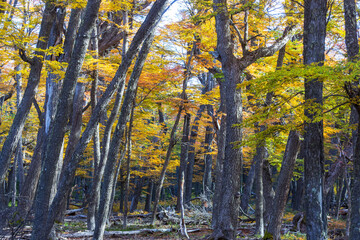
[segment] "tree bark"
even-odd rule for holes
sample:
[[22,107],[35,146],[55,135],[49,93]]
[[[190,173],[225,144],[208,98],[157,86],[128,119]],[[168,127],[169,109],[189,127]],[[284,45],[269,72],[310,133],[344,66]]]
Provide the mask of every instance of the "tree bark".
[[49,211],[49,216],[47,221],[49,225],[53,225],[55,217],[59,210],[59,206],[64,199],[63,198],[64,194],[70,189],[73,181],[77,165],[81,157],[95,130],[95,126],[103,115],[110,100],[114,93],[119,89],[119,85],[125,81],[125,76],[128,69],[137,52],[141,45],[158,23],[159,22],[168,0],[157,0],[149,12],[145,20],[135,35],[131,44],[118,70],[113,79],[99,100],[85,130],[82,135],[76,147],[71,160],[65,169],[65,173],[60,181],[57,194]]
[[176,207],[176,211],[180,213],[181,207],[181,197],[183,198],[185,196],[181,196],[181,190],[181,188],[183,192],[185,187],[180,184],[185,184],[182,182],[182,175],[180,174],[184,174],[184,182],[185,180],[185,173],[186,165],[188,161],[188,154],[189,142],[190,126],[190,122],[191,116],[188,112],[184,115],[183,132],[181,143],[180,164],[179,168],[178,181],[177,203]]
[[219,213],[220,218],[218,220],[211,238],[216,239],[222,238],[225,239],[235,239],[239,209],[240,191],[240,175],[242,163],[241,147],[235,147],[241,142],[242,136],[242,132],[240,128],[234,126],[241,124],[242,120],[242,109],[241,90],[237,88],[237,84],[241,82],[241,76],[244,70],[258,59],[272,55],[286,44],[292,36],[294,27],[290,27],[284,33],[282,37],[275,41],[275,43],[269,47],[260,48],[252,52],[244,51],[243,57],[238,59],[234,56],[233,42],[231,36],[229,15],[226,0],[214,0],[214,11],[216,14],[217,49],[218,57],[221,63],[225,81],[226,103],[226,127],[225,156],[223,170],[222,189],[221,198],[217,199],[221,205]]
[[57,163],[58,163],[62,144],[73,101],[73,97],[77,80],[83,63],[90,39],[91,33],[94,27],[100,5],[101,0],[89,0],[86,7],[84,17],[77,36],[74,47],[75,51],[73,53],[67,69],[65,75],[63,82],[63,86],[60,94],[55,116],[54,120],[51,124],[47,138],[47,142],[42,155],[42,170],[40,177],[36,199],[35,212],[35,217],[32,235],[32,239],[48,239],[48,232],[52,227],[48,229],[44,228],[48,222],[47,218],[50,201],[51,191],[55,181],[55,174]]
[[[351,191],[351,209],[349,206],[350,214],[350,222],[349,239],[360,239],[360,201],[359,203],[360,195],[360,178],[358,173],[360,169],[360,144],[359,135],[360,129],[359,114],[359,106],[353,105],[351,111],[351,124],[357,123],[358,127],[357,132],[353,130],[353,141],[354,151],[353,164],[354,168],[353,173],[353,181]],[[358,61],[359,48],[357,32],[356,4],[354,0],[344,0],[345,29],[346,34],[345,36],[345,40],[348,57],[348,61]],[[358,79],[354,80],[354,85],[357,86],[358,84]]]
[[[305,101],[312,102],[311,107],[305,107],[305,115],[309,120],[305,122],[304,143],[305,154],[304,163],[305,193],[305,200],[304,204],[305,208],[307,239],[314,240],[327,239],[327,224],[326,213],[324,205],[324,166],[323,133],[323,121],[314,120],[320,116],[315,113],[314,109],[321,113],[323,102],[323,82],[316,79],[305,79]],[[322,66],[324,59],[325,42],[326,30],[326,24],[327,0],[305,0],[304,5],[304,48],[303,53],[305,66],[314,63]]]
[[[0,155],[0,186],[4,182],[12,156],[15,150],[21,135],[25,122],[30,110],[33,101],[35,96],[40,79],[41,71],[43,64],[43,58],[45,54],[43,50],[47,49],[47,43],[51,30],[52,24],[55,18],[56,14],[56,8],[52,2],[46,2],[37,43],[36,48],[41,50],[34,52],[35,57],[30,60],[28,59],[31,63],[29,76],[27,85],[21,102],[10,129],[7,137],[3,145]],[[20,50],[21,56],[25,56],[24,50]]]
[[274,240],[280,239],[281,223],[285,208],[286,204],[292,176],[297,156],[300,146],[300,142],[299,133],[293,130],[289,134],[288,140],[285,151],[280,173],[278,179],[278,184],[276,188],[276,192],[271,211],[269,224],[266,231],[272,234]]

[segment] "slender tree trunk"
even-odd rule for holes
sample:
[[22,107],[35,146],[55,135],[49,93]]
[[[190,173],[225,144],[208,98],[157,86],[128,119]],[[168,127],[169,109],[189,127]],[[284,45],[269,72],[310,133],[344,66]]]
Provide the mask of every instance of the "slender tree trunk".
[[155,221],[156,217],[157,209],[159,201],[161,196],[162,188],[165,178],[166,171],[169,163],[173,147],[175,146],[176,142],[175,135],[180,119],[183,108],[184,107],[180,106],[170,135],[170,139],[165,159],[161,172],[158,184],[156,189],[156,193],[155,198],[153,209],[151,220],[151,225],[153,225]]
[[269,224],[266,231],[272,234],[274,240],[280,239],[281,223],[285,208],[287,200],[289,190],[294,167],[297,156],[300,146],[300,142],[299,133],[292,130],[289,134],[288,140],[285,151],[281,169],[278,179],[278,184],[276,189],[275,198],[273,202],[273,207],[271,210]]
[[292,197],[292,206],[293,210],[302,211],[303,207],[303,203],[304,187],[304,183],[303,176],[302,176],[297,180],[296,181],[296,189],[293,196]]
[[[203,186],[203,192],[207,199],[209,200],[211,195],[212,189],[212,171],[213,159],[211,154],[206,154],[211,152],[212,150],[211,146],[214,136],[213,129],[211,126],[207,126],[206,129],[205,139],[204,144],[205,153],[204,160],[204,165]],[[208,115],[212,118],[214,113],[213,108],[211,105],[207,105],[207,107]],[[209,82],[208,84],[214,86],[213,79],[211,79],[211,83]]]
[[[95,131],[93,137],[93,146],[94,154],[93,167],[94,165],[93,179],[90,191],[88,202],[87,226],[87,230],[95,230],[95,223],[96,207],[99,199],[98,194],[94,194],[94,189],[100,184],[99,180],[97,176],[99,170],[101,158],[100,145],[100,141],[99,124],[96,124]],[[91,102],[92,112],[94,111],[97,103],[97,98],[96,93],[97,95],[98,81],[99,81],[98,76],[98,65],[92,74],[93,79],[91,91]],[[97,26],[95,26],[93,32],[93,38],[92,47],[95,52],[95,58],[98,58],[98,35]]]
[[130,212],[134,212],[137,208],[138,203],[140,200],[141,195],[145,179],[146,178],[142,177],[137,180],[135,189],[133,194],[130,208]]
[[[256,214],[255,212],[256,218],[256,232],[262,237],[264,236],[264,232],[265,228],[264,223],[264,206],[263,177],[264,163],[265,153],[264,148],[265,150],[265,146],[258,146],[256,149],[256,154],[258,154],[256,165],[256,170],[255,170],[257,178],[256,179]],[[261,144],[265,144],[264,142]]]
[[166,155],[163,166],[161,172],[158,184],[156,190],[156,192],[154,204],[151,221],[151,225],[153,225],[156,219],[157,207],[161,196],[161,192],[163,189],[163,185],[167,168],[170,161],[171,154],[174,146],[175,146],[176,142],[175,136],[181,116],[182,111],[183,111],[186,106],[185,104],[187,99],[186,92],[188,82],[191,76],[191,65],[196,45],[194,41],[193,46],[191,52],[188,53],[188,57],[187,62],[185,66],[186,71],[185,73],[185,77],[183,82],[182,95],[181,93],[182,101],[182,102],[179,107],[178,111],[172,130],[170,134],[170,138],[168,147]]
[[152,179],[149,178],[148,181],[148,185],[146,197],[145,203],[145,207],[144,210],[148,212],[150,212],[151,208],[152,196],[154,185]]
[[181,235],[189,239],[189,235],[188,237],[185,221],[184,216],[184,201],[183,197],[184,189],[184,181],[185,183],[184,175],[184,171],[181,171],[180,176],[181,174],[180,179],[181,179],[180,182],[180,211],[181,215],[180,226]]
[[[99,208],[98,217],[94,234],[94,239],[102,239],[105,229],[105,221],[104,217],[106,217],[109,209],[109,200],[110,189],[112,189],[112,184],[110,180],[114,174],[114,165],[118,151],[120,142],[123,137],[125,128],[128,121],[130,117],[130,113],[133,105],[136,94],[138,80],[154,37],[154,29],[152,29],[151,33],[144,42],[134,67],[134,69],[129,81],[127,90],[126,94],[114,135],[110,145],[109,152],[108,160],[105,167],[105,171],[104,180],[101,191],[101,203]],[[159,11],[161,14],[162,10]]]
[[[323,131],[323,121],[314,120],[319,117],[313,109],[319,109],[320,111],[323,104],[323,82],[316,79],[305,79],[305,99],[307,102],[312,101],[311,107],[305,107],[305,115],[309,120],[305,122],[304,143],[305,154],[304,163],[305,195],[305,200],[304,204],[305,208],[307,236],[307,240],[316,240],[327,239],[327,217],[324,205],[324,166]],[[304,5],[304,48],[303,52],[304,60],[304,64],[308,65],[314,63],[323,64],[324,58],[326,27],[327,0],[305,0]],[[313,104],[319,104],[315,107]]]
[[[222,182],[222,176],[223,168],[225,153],[225,148],[226,126],[226,115],[222,115],[220,121],[220,126],[216,126],[217,132],[217,140],[216,138],[218,150],[215,169],[215,190],[213,198],[212,226],[212,229],[219,225],[220,217],[221,200]],[[220,88],[220,99],[221,97],[219,112],[226,112],[225,95],[225,85],[221,78],[219,82]]]
[[184,191],[184,186],[180,185],[182,184],[185,185],[182,181],[182,174],[183,172],[185,177],[185,175],[186,165],[188,161],[188,153],[189,143],[190,125],[191,115],[187,113],[184,115],[183,132],[181,144],[180,163],[179,169],[178,186],[177,200],[176,211],[181,211],[181,197],[183,198],[183,196],[181,196],[181,188],[183,188],[182,190]]
[[[78,142],[80,138],[82,126],[82,111],[84,104],[84,100],[85,84],[83,83],[77,83],[74,96],[74,103],[72,112],[71,125],[71,129],[65,154],[64,165],[65,166],[68,164],[75,149],[75,147]],[[57,222],[64,222],[65,213],[67,205],[65,200],[62,204],[62,209],[60,213],[57,217]],[[65,199],[69,198],[68,192],[65,197]]]
[[[265,156],[263,167],[263,179],[264,207],[264,223],[266,226],[269,222],[270,215],[271,211],[272,208],[273,210],[273,201],[275,196],[275,192],[273,187],[272,176],[271,167],[269,162],[267,158],[267,156]],[[266,150],[266,155],[268,155],[267,151]]]
[[41,151],[43,144],[44,136],[44,127],[41,127],[37,135],[37,141],[27,175],[26,174],[25,180],[22,191],[21,190],[19,200],[18,207],[18,211],[21,215],[23,220],[31,208],[35,194],[40,173],[41,169]]
[[192,193],[192,185],[193,171],[195,159],[195,144],[198,133],[199,126],[198,125],[206,106],[205,105],[201,105],[197,113],[190,131],[190,137],[188,151],[188,158],[187,156],[188,161],[186,165],[185,184],[185,193],[184,198],[185,202],[186,202],[190,201]]
[[254,157],[254,158],[247,176],[245,184],[245,187],[242,194],[240,207],[241,207],[244,212],[247,213],[249,203],[251,196],[253,185],[255,179],[255,175],[256,163],[258,159],[258,155],[256,153]]
[[[24,184],[24,176],[23,157],[23,150],[22,137],[20,137],[17,148],[16,152],[16,156],[17,170],[17,177],[19,184],[18,183],[19,187],[18,192],[21,192],[22,189]],[[16,75],[15,73],[15,78],[17,85],[16,84],[17,98],[16,100],[17,104],[17,108],[18,106],[19,108],[22,97],[22,86],[21,75],[17,73]],[[15,69],[17,72],[21,70],[21,66],[19,65],[17,65]]]
[[127,226],[128,205],[129,194],[130,174],[130,170],[131,152],[132,148],[131,135],[130,129],[129,128],[127,135],[126,133],[127,143],[127,152],[126,171],[125,189],[124,200],[124,211],[123,228],[126,228]]

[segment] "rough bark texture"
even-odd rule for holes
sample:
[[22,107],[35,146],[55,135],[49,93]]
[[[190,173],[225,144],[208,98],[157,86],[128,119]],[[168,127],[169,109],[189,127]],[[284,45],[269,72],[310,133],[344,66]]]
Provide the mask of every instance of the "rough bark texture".
[[[354,168],[353,173],[353,180],[351,192],[350,226],[349,235],[349,239],[360,239],[360,201],[359,203],[360,195],[360,178],[359,174],[360,168],[360,148],[359,133],[360,129],[359,116],[358,106],[353,106],[351,110],[351,124],[357,123],[358,127],[357,132],[355,130],[353,133],[353,141],[354,151],[353,164]],[[357,56],[359,53],[359,48],[357,30],[356,5],[355,0],[344,0],[345,29],[346,33],[345,38],[346,47],[349,61],[354,61],[358,60]],[[358,85],[358,80],[354,80],[354,85]]]
[[241,91],[235,87],[240,82],[242,70],[238,68],[237,60],[233,54],[233,50],[230,29],[230,22],[227,10],[227,4],[225,0],[214,0],[214,12],[216,12],[217,52],[218,50],[221,60],[222,68],[224,76],[226,97],[225,96],[226,110],[226,125],[225,152],[222,175],[222,192],[218,200],[220,204],[218,213],[219,217],[213,233],[214,238],[235,239],[238,215],[238,208],[240,197],[239,191],[240,189],[240,173],[242,162],[241,148],[235,146],[234,142],[240,142],[242,138],[242,133],[241,129],[237,127],[233,127],[234,124],[240,124],[242,120],[242,112]]
[[[30,110],[33,101],[35,96],[40,79],[41,71],[43,64],[44,51],[35,51],[34,58],[30,59],[31,64],[29,76],[27,86],[24,93],[22,100],[15,116],[7,137],[3,145],[2,150],[0,154],[0,186],[5,179],[12,156],[15,150],[21,135],[25,122]],[[47,49],[47,43],[51,30],[52,24],[55,18],[56,14],[56,7],[50,2],[45,3],[45,9],[44,11],[37,43],[36,48],[42,50]],[[20,50],[22,56],[24,56],[24,52]]]
[[[321,111],[321,107],[323,103],[323,82],[316,79],[306,79],[305,84],[305,99],[307,102],[311,101],[311,106],[305,107],[305,115],[309,120],[305,122],[304,143],[305,154],[304,163],[305,193],[305,200],[304,204],[305,208],[307,236],[307,240],[314,240],[327,239],[327,226],[326,212],[324,206],[324,166],[323,133],[323,121],[313,121],[318,115],[314,109]],[[326,22],[327,0],[305,0],[304,5],[304,48],[303,52],[304,60],[304,64],[308,64],[317,63],[322,66],[324,59],[326,29]]]
[[[360,200],[359,202],[360,196],[360,178],[359,174],[360,170],[360,138],[358,137],[356,142],[355,149],[355,153],[353,158],[354,164],[354,177],[352,185],[351,196],[351,203],[350,222],[350,226],[349,239],[355,240],[360,239]],[[358,123],[358,128],[357,133],[359,137],[360,135],[360,123]]]
[[48,220],[47,219],[48,225],[53,225],[55,217],[59,210],[59,206],[64,199],[63,198],[65,194],[71,187],[74,177],[77,165],[81,158],[84,151],[92,137],[95,131],[95,127],[107,109],[106,108],[115,92],[119,89],[119,85],[125,81],[126,73],[141,45],[158,23],[159,22],[168,0],[157,0],[147,15],[147,17],[135,35],[127,52],[113,79],[99,100],[91,117],[75,149],[75,151],[70,162],[65,168],[65,172],[60,181],[57,194],[50,209]]
[[32,239],[47,239],[49,234],[46,232],[51,230],[43,227],[46,226],[49,206],[49,201],[51,194],[51,190],[56,180],[55,175],[57,163],[58,163],[67,124],[71,110],[76,83],[83,63],[90,39],[91,33],[94,27],[100,5],[101,0],[89,0],[85,10],[85,14],[76,39],[74,47],[75,51],[73,53],[63,81],[63,86],[60,94],[55,116],[54,120],[51,124],[47,138],[47,142],[42,155],[42,167],[36,199],[35,212],[35,217],[32,235]]
[[292,176],[295,163],[300,146],[300,142],[299,133],[295,131],[290,131],[285,151],[280,173],[278,179],[278,184],[276,190],[275,197],[273,202],[273,206],[271,210],[269,224],[266,231],[272,234],[274,240],[280,239],[281,222],[285,208],[286,204]]
[[224,75],[226,99],[226,128],[225,155],[223,167],[222,189],[221,196],[218,200],[221,205],[219,209],[217,222],[211,238],[216,239],[222,238],[225,239],[235,239],[238,215],[238,208],[240,197],[239,188],[240,190],[240,178],[242,159],[241,148],[237,147],[235,143],[241,143],[242,136],[242,132],[240,128],[234,126],[242,123],[242,109],[241,90],[236,87],[241,81],[241,74],[246,68],[260,58],[272,55],[285,45],[293,35],[294,27],[290,27],[284,32],[283,36],[276,40],[274,44],[268,47],[263,47],[251,52],[247,50],[242,58],[236,58],[233,52],[233,43],[230,30],[230,20],[226,0],[214,0],[214,12],[216,12],[217,49],[218,57],[222,65],[222,70]]
[[[217,138],[216,138],[218,150],[215,168],[215,190],[213,198],[212,224],[212,228],[216,227],[220,218],[219,213],[221,205],[220,199],[221,195],[222,185],[222,177],[223,163],[225,155],[225,148],[226,126],[226,115],[222,115],[220,120],[220,124],[217,123],[217,121],[214,123],[217,134]],[[225,96],[226,96],[225,91],[225,85],[222,78],[218,80],[220,91],[220,103],[219,112],[223,113],[226,111]]]

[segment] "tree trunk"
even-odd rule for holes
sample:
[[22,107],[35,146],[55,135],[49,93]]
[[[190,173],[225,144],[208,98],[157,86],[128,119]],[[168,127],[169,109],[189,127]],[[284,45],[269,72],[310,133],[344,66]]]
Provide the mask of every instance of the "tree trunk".
[[43,227],[50,223],[47,218],[49,207],[49,201],[51,193],[51,189],[55,181],[55,174],[57,163],[58,163],[62,144],[73,101],[73,97],[77,80],[83,63],[90,39],[91,33],[94,27],[101,0],[89,0],[86,7],[84,17],[78,33],[74,47],[75,51],[73,53],[67,69],[65,75],[63,82],[63,86],[60,94],[55,116],[54,120],[51,124],[47,138],[47,142],[42,155],[42,169],[45,170],[41,172],[36,200],[34,225],[33,226],[32,239],[47,239],[48,233],[52,227],[52,222],[50,228],[45,228]]
[[211,238],[217,239],[221,238],[228,239],[235,239],[239,209],[240,191],[240,177],[242,162],[242,157],[241,148],[236,145],[241,144],[242,136],[242,130],[238,127],[233,127],[240,125],[242,121],[242,98],[241,89],[237,89],[237,84],[242,82],[241,77],[244,70],[258,59],[264,57],[270,56],[283,47],[293,34],[293,27],[284,32],[283,36],[277,40],[272,46],[258,49],[249,54],[249,51],[244,51],[244,55],[241,59],[236,58],[234,54],[233,43],[230,30],[230,20],[226,0],[214,0],[214,12],[217,13],[215,19],[216,23],[217,41],[217,50],[222,67],[225,82],[226,104],[226,129],[225,152],[225,157],[223,166],[222,191],[219,199],[216,200],[222,205],[220,205],[218,214],[220,218],[218,220]]
[[280,173],[278,179],[278,184],[276,188],[276,191],[272,209],[271,210],[269,224],[266,231],[272,234],[274,240],[280,239],[281,223],[287,200],[289,190],[294,167],[299,150],[300,146],[300,142],[299,133],[293,130],[289,134],[287,145],[285,151]]
[[303,207],[303,201],[304,187],[304,183],[303,176],[302,176],[297,180],[296,181],[296,188],[292,197],[292,206],[293,210],[300,211],[302,211]]
[[138,203],[140,200],[140,199],[145,178],[143,177],[142,177],[138,179],[136,185],[132,198],[130,209],[130,211],[131,213],[135,211],[137,208]]
[[[358,127],[357,132],[353,130],[353,141],[354,151],[353,164],[354,168],[353,173],[353,181],[351,191],[351,208],[349,205],[350,217],[350,222],[349,239],[360,239],[360,201],[359,203],[360,195],[360,178],[358,173],[360,169],[360,145],[359,134],[360,130],[359,113],[359,106],[353,105],[351,111],[352,118],[350,123],[353,124],[357,123]],[[345,38],[346,47],[349,61],[358,61],[359,48],[357,32],[356,5],[355,0],[344,0],[345,29],[346,33]],[[358,84],[358,79],[354,80],[354,85],[357,86]],[[358,98],[359,95],[355,96],[348,96]]]
[[[206,128],[206,132],[204,146],[205,149],[204,164],[203,187],[203,192],[207,199],[209,200],[212,192],[212,168],[213,162],[212,155],[206,153],[210,153],[212,150],[211,146],[213,139],[214,135],[212,126],[207,126]],[[211,105],[207,105],[208,111],[208,115],[213,118],[213,108]]]
[[183,132],[181,143],[180,164],[179,168],[178,181],[178,186],[176,211],[180,213],[181,207],[181,197],[183,198],[185,196],[181,196],[181,191],[181,187],[183,187],[183,192],[185,187],[180,184],[184,184],[182,181],[182,172],[184,175],[184,182],[185,180],[185,173],[186,167],[188,160],[189,137],[190,131],[190,125],[191,115],[187,113],[184,115]]
[[[264,203],[264,183],[263,185],[264,176],[263,171],[264,173],[264,165],[265,153],[266,151],[265,146],[258,146],[256,149],[256,154],[258,155],[256,163],[256,170],[255,170],[257,178],[256,179],[256,213],[255,211],[256,219],[256,233],[260,235],[262,238],[264,235]],[[265,145],[265,142],[261,143]]]
[[158,184],[156,189],[155,198],[151,220],[151,225],[153,225],[156,219],[157,207],[160,200],[162,189],[163,191],[163,185],[165,178],[166,171],[169,164],[172,151],[176,143],[176,136],[175,136],[181,116],[182,111],[186,108],[185,101],[187,100],[186,91],[188,82],[191,76],[191,65],[195,50],[196,44],[194,41],[192,49],[188,54],[188,58],[185,67],[186,71],[185,72],[185,77],[183,83],[182,91],[181,95],[182,101],[179,107],[177,115],[173,126],[170,135],[169,145],[168,146],[166,155],[162,169],[160,175]]
[[130,170],[131,152],[132,148],[131,137],[130,128],[128,131],[130,132],[126,133],[127,143],[127,152],[126,171],[125,189],[124,198],[124,209],[123,216],[124,214],[123,224],[123,228],[125,228],[127,227],[127,223],[128,205],[129,194],[130,188],[129,190],[130,178]]
[[[221,121],[220,126],[216,126],[215,129],[217,129],[217,140],[216,138],[218,150],[215,169],[215,190],[213,198],[212,224],[212,229],[219,224],[220,218],[221,199],[222,183],[222,175],[225,153],[225,148],[226,126],[226,115],[222,115],[220,121]],[[225,95],[225,85],[221,79],[219,80],[220,90],[220,105],[219,112],[226,112]]]
[[[71,125],[71,129],[65,154],[64,165],[65,166],[68,164],[75,149],[75,147],[78,142],[79,141],[82,127],[82,111],[84,104],[85,83],[77,83],[74,96],[74,103],[72,112]],[[65,213],[67,205],[65,200],[62,204],[62,209],[60,213],[57,217],[57,222],[64,222]],[[71,196],[67,195],[66,193],[65,199],[66,199]]]
[[[40,79],[41,71],[43,64],[43,58],[46,52],[40,50],[46,50],[47,46],[47,42],[51,31],[52,24],[55,18],[56,14],[56,8],[52,2],[46,2],[39,34],[36,49],[41,49],[35,52],[35,57],[30,60],[28,59],[31,63],[27,86],[24,93],[22,100],[15,116],[7,137],[3,145],[0,155],[0,186],[5,179],[12,156],[15,150],[21,135],[25,122],[30,110],[33,101],[35,96]],[[20,51],[23,57],[25,53],[21,49]]]
[[57,194],[49,211],[48,225],[53,225],[55,217],[59,210],[59,206],[63,200],[64,195],[71,187],[74,177],[77,165],[81,158],[83,153],[94,133],[96,125],[107,109],[106,108],[111,98],[125,80],[125,75],[141,45],[160,20],[162,14],[158,14],[163,12],[168,1],[169,0],[157,0],[150,10],[145,20],[136,33],[123,61],[119,67],[117,72],[100,99],[99,100],[91,117],[76,147],[71,160],[65,169],[65,173],[61,179]]
[[[122,106],[121,111],[116,129],[113,135],[109,150],[109,154],[105,169],[104,179],[103,186],[101,190],[101,203],[99,209],[98,217],[94,234],[94,239],[102,239],[105,229],[105,217],[108,215],[110,195],[112,187],[111,179],[113,178],[114,172],[114,166],[119,148],[121,139],[123,138],[124,132],[126,125],[129,120],[132,107],[135,99],[137,87],[138,80],[140,76],[141,72],[154,37],[154,29],[152,29],[151,33],[144,42],[134,67],[134,69],[129,81],[124,102]],[[159,12],[161,13],[164,6],[160,6]],[[154,3],[152,10],[156,6]]]
[[186,168],[185,173],[185,191],[184,198],[185,202],[186,202],[190,201],[192,193],[192,185],[193,171],[195,160],[195,144],[198,133],[199,126],[198,125],[200,120],[202,116],[203,111],[204,111],[206,106],[205,105],[201,105],[197,113],[190,131],[190,137],[188,149],[188,154]]
[[[263,183],[264,203],[264,222],[266,226],[269,222],[270,214],[271,213],[271,209],[273,209],[273,201],[275,196],[275,192],[273,188],[272,176],[271,167],[269,162],[266,158],[268,157],[264,155],[263,174]],[[268,155],[267,151],[266,150],[266,155]]]
[[157,185],[155,198],[152,215],[151,220],[151,225],[153,225],[155,221],[157,211],[157,207],[160,199],[162,188],[165,178],[166,171],[169,163],[172,151],[172,150],[176,143],[175,134],[180,120],[182,109],[183,111],[183,106],[180,106],[170,135],[170,139],[165,159],[161,172],[158,185]]
[[[311,101],[319,106],[310,105],[312,107],[305,107],[305,115],[309,120],[305,122],[304,143],[305,154],[304,163],[305,195],[305,200],[304,204],[305,208],[307,236],[307,240],[314,240],[327,239],[327,217],[324,205],[324,166],[323,133],[323,121],[314,120],[319,117],[314,109],[321,111],[321,107],[323,104],[323,82],[316,79],[305,79],[305,101]],[[323,64],[324,58],[326,27],[327,0],[305,0],[304,5],[304,48],[303,53],[305,66],[314,63]]]
[[254,157],[254,158],[247,176],[245,184],[245,187],[242,194],[240,207],[246,214],[247,212],[249,203],[251,196],[251,194],[255,177],[255,175],[256,163],[258,159],[258,155],[256,153]]
[[149,178],[148,181],[148,185],[147,192],[146,196],[145,205],[144,211],[150,212],[151,210],[152,195],[154,186],[152,179]]

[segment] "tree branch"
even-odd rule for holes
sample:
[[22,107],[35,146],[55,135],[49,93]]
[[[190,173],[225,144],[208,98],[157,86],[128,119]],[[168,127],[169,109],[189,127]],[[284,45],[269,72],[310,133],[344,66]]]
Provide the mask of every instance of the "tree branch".
[[25,50],[20,48],[19,49],[19,55],[22,60],[29,63],[29,64],[33,65],[34,62],[32,58],[29,58],[26,54]]
[[265,57],[271,56],[273,55],[279,50],[293,37],[295,33],[296,28],[295,24],[291,26],[286,28],[283,34],[283,36],[276,40],[274,44],[268,47],[262,47],[257,49],[257,50],[250,52],[248,52],[248,54],[243,56],[242,58],[238,59],[238,64],[240,69],[243,70],[259,59]]

